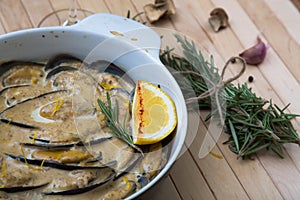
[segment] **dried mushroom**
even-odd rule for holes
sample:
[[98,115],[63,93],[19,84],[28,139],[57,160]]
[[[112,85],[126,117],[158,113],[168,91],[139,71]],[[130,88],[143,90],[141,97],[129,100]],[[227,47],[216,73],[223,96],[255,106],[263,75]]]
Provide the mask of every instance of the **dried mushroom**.
[[176,13],[176,9],[174,4],[172,0],[155,0],[155,3],[153,4],[148,4],[143,7],[145,14],[150,22],[152,23],[157,21],[164,16],[167,16],[172,15]]
[[217,32],[223,28],[225,28],[229,25],[228,21],[229,19],[227,14],[224,9],[220,8],[215,8],[215,9],[211,11],[210,15],[209,22],[212,28],[215,32]]
[[159,19],[167,13],[167,9],[163,9],[154,5],[155,4],[148,4],[144,6],[144,11],[149,21],[152,23],[159,20]]
[[155,0],[155,5],[157,5],[162,6],[167,8],[167,13],[165,14],[169,15],[172,15],[176,13],[176,9],[174,4],[172,0]]

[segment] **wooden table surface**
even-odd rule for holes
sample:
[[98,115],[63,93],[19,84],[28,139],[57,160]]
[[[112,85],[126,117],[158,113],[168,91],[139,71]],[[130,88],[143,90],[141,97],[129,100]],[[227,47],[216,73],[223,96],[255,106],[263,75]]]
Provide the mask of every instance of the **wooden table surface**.
[[[300,92],[299,88],[300,76],[300,13],[290,0],[175,0],[177,11],[176,15],[166,18],[155,24],[146,23],[150,26],[166,28],[172,30],[176,30],[189,37],[208,50],[215,56],[216,62],[222,64],[230,57],[255,44],[258,34],[269,46],[266,58],[263,63],[258,66],[248,66],[245,74],[236,82],[241,83],[247,82],[249,75],[254,76],[254,82],[249,84],[258,95],[271,100],[281,106],[291,103],[288,112],[300,113]],[[296,145],[285,145],[285,158],[281,159],[270,153],[261,153],[255,156],[255,160],[237,160],[235,155],[229,151],[228,147],[221,143],[228,137],[223,133],[212,151],[222,156],[218,158],[209,153],[205,158],[199,159],[198,154],[207,126],[201,122],[196,128],[193,122],[199,120],[198,116],[190,113],[190,121],[189,133],[198,132],[185,152],[177,161],[167,177],[139,199],[195,199],[199,200],[222,199],[228,200],[255,199],[300,199],[300,148]],[[0,0],[0,34],[35,27],[44,16],[54,10],[68,8],[69,0]],[[126,16],[128,10],[131,11],[132,16],[142,11],[145,3],[153,3],[154,0],[78,0],[79,7],[97,13],[106,12]],[[230,27],[217,33],[213,32],[208,23],[209,12],[216,7],[222,7],[227,11],[230,21]],[[300,134],[300,119],[293,121],[296,128]],[[145,15],[141,15],[141,20],[146,21]],[[235,73],[234,69],[230,73]]]

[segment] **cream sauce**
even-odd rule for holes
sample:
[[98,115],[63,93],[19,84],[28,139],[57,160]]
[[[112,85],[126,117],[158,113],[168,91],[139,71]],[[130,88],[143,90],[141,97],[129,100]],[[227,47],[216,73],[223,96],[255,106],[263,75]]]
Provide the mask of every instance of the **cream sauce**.
[[[117,76],[88,69],[62,71],[46,79],[48,71],[44,71],[45,66],[41,65],[20,62],[13,65],[1,76],[0,107],[0,119],[7,119],[6,123],[0,121],[0,188],[6,187],[46,185],[37,189],[14,193],[0,192],[0,199],[68,199],[121,199],[141,188],[138,177],[144,174],[147,179],[152,179],[163,166],[168,154],[164,152],[160,143],[146,148],[151,152],[138,160],[141,156],[124,142],[117,138],[113,137],[111,130],[106,126],[105,117],[100,111],[97,105],[97,99],[106,100],[106,91],[109,91],[113,102],[118,101],[120,112],[120,121],[125,122],[126,126],[130,127],[130,113],[129,96],[124,91],[111,88],[124,88],[126,89],[134,87]],[[65,170],[44,166],[29,165],[6,156],[5,153],[33,159],[43,159],[80,166],[93,165],[100,165],[111,163],[110,167],[98,169],[87,169]],[[107,183],[88,192],[74,195],[45,195],[44,192],[55,191],[86,187],[94,183],[103,181],[111,174],[113,169],[115,175],[123,175],[116,180],[111,180]],[[68,149],[58,150],[23,145],[20,143],[38,143],[38,139],[47,140],[52,144],[58,144],[84,142],[85,146],[73,146]],[[73,62],[64,62],[63,65],[80,67],[77,60]],[[14,125],[15,122],[32,126],[37,128],[24,128]],[[102,142],[95,144],[91,142],[103,138]],[[129,173],[122,174],[123,170],[130,170]],[[19,84],[28,86],[20,87],[13,87]],[[130,169],[127,168],[132,165]]]

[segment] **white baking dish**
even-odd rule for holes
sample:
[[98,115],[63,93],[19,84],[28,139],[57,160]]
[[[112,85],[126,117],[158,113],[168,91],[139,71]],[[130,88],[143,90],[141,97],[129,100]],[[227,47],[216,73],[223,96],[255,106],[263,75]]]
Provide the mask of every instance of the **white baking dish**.
[[134,81],[140,79],[152,82],[161,85],[166,92],[172,97],[175,102],[178,116],[178,122],[177,131],[169,160],[164,168],[149,184],[137,192],[131,195],[128,199],[136,198],[141,194],[146,191],[165,175],[178,157],[184,143],[187,131],[187,111],[185,102],[181,91],[177,83],[173,77],[160,61],[158,55],[160,47],[160,37],[151,29],[135,21],[119,16],[108,14],[97,14],[89,17],[74,26],[66,27],[59,27],[39,28],[26,30],[0,35],[0,61],[3,62],[13,60],[43,60],[52,56],[62,53],[70,54],[89,61],[95,59],[104,59],[113,62],[127,72]]

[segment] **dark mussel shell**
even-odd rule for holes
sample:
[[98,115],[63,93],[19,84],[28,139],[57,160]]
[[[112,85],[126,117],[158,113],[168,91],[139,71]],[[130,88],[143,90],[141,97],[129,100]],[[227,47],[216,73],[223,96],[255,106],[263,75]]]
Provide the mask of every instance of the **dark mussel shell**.
[[45,70],[46,71],[48,71],[57,67],[61,67],[68,66],[77,69],[81,66],[82,62],[81,59],[78,58],[74,56],[67,54],[59,54],[49,59],[50,60],[46,63]]
[[[31,128],[36,129],[40,128],[38,123],[33,124],[35,120],[29,120],[32,119],[31,114],[30,112],[22,112],[25,114],[22,116],[17,115],[13,118],[15,119],[10,119],[9,116],[13,116],[16,110],[20,111],[19,105],[20,106],[23,104],[26,104],[26,106],[33,106],[44,105],[48,103],[50,98],[55,98],[51,95],[56,94],[59,98],[61,95],[66,93],[66,90],[57,90],[59,91],[54,91],[46,93],[43,94],[36,97],[30,98],[16,104],[12,106],[7,108],[0,112],[0,120],[5,123],[9,123],[12,125],[18,126],[24,128]],[[25,107],[24,105],[22,106]]]
[[23,87],[28,87],[32,85],[30,84],[25,84],[23,85],[15,85],[3,88],[0,92],[0,96],[1,95],[6,91],[10,89],[13,89]]
[[61,72],[66,71],[75,71],[79,69],[69,66],[61,66],[63,67],[58,67],[50,71],[49,72],[46,77],[46,80],[50,79],[51,77]]
[[35,147],[44,148],[50,150],[64,149],[68,149],[77,145],[80,142],[69,143],[65,144],[55,143],[42,143],[36,142],[34,143],[20,143],[21,145],[31,147]]
[[[3,88],[11,86],[18,85],[31,84],[32,82],[32,77],[34,77],[40,79],[44,77],[44,74],[43,69],[44,65],[39,63],[30,62],[14,61],[10,61],[12,62],[7,62],[0,65],[0,74],[2,74],[0,77],[2,81],[1,84]],[[10,80],[11,76],[15,76],[13,79],[17,81],[17,83],[9,83],[9,78]],[[31,70],[31,71],[27,72],[25,71],[19,71],[23,69],[23,70],[26,69]],[[31,74],[35,71],[32,71],[32,70],[36,70],[35,73]]]
[[126,167],[116,174],[116,175],[114,179],[115,180],[116,180],[129,172],[138,164],[143,157],[141,154],[135,154],[131,160]]
[[44,184],[33,186],[20,186],[10,187],[6,187],[0,188],[0,191],[3,191],[9,193],[21,192],[24,191],[36,189],[47,185],[48,184],[50,183],[44,183]]
[[4,110],[0,113],[0,115],[6,112],[6,111],[11,109],[20,104],[23,104],[30,101],[38,99],[46,99],[47,97],[48,96],[49,96],[56,93],[65,93],[68,91],[66,90],[59,90],[55,91],[52,91],[44,93],[35,97],[29,98],[16,104],[15,105],[8,108]]
[[[42,88],[38,85],[19,85],[21,86],[16,86],[8,87],[3,90],[3,96],[5,97],[6,101],[6,105],[10,107],[16,104],[20,103],[29,99],[33,99],[44,94],[51,92],[51,90],[47,88]],[[1,95],[1,90],[0,93]]]
[[29,139],[36,141],[33,143],[19,143],[22,145],[36,147],[44,148],[53,150],[55,149],[59,149],[70,148],[76,146],[88,146],[101,143],[112,138],[112,136],[109,137],[96,139],[89,142],[82,142],[84,141],[65,143],[51,143],[51,141],[44,139],[37,139],[30,136]]
[[27,124],[22,123],[13,121],[8,119],[0,119],[1,122],[11,125],[21,127],[19,128],[32,129],[39,129],[38,127]]
[[103,72],[108,73],[114,75],[118,77],[120,77],[126,82],[132,85],[135,85],[135,83],[123,69],[117,66],[113,63],[108,62],[103,60],[98,60],[100,61],[96,61],[87,66],[89,69],[93,69],[99,72]]
[[126,75],[126,72],[124,70],[117,66],[112,63],[104,70],[104,72],[112,74],[117,76],[122,77]]
[[79,69],[83,64],[83,63],[80,59],[68,54],[59,54],[50,59],[47,63],[45,69],[45,71],[49,71],[46,76],[46,80],[50,79],[53,76],[61,72],[66,71],[75,71]]
[[96,169],[107,168],[115,165],[117,161],[110,161],[112,162],[101,164],[103,163],[98,162],[99,160],[94,161],[96,162],[89,162],[86,164],[92,164],[90,165],[71,164],[66,164],[60,163],[56,161],[48,160],[35,159],[27,158],[25,160],[24,156],[16,156],[11,154],[7,154],[7,152],[5,155],[13,159],[18,160],[22,162],[34,165],[41,166],[49,167],[58,169],[67,170],[87,169]]
[[95,70],[101,73],[106,72],[111,74],[116,75],[120,77],[124,75],[125,73],[125,71],[115,65],[114,64],[104,60],[97,60],[88,65],[88,68],[94,70]]
[[150,182],[149,178],[143,175],[137,175],[137,179],[139,184],[141,188],[145,186]]
[[120,185],[118,186],[120,187],[112,187],[112,189],[103,196],[103,199],[107,200],[110,199],[123,199],[130,195],[131,194],[136,191],[137,187],[136,183],[134,181],[130,180],[128,180],[127,183]]
[[54,191],[44,192],[45,195],[72,195],[84,193],[90,191],[107,183],[111,180],[113,179],[114,175],[115,175],[113,171],[112,172],[112,173],[107,176],[104,180],[97,181],[97,180],[90,183],[88,186],[80,188],[76,188],[67,190],[59,191]]

